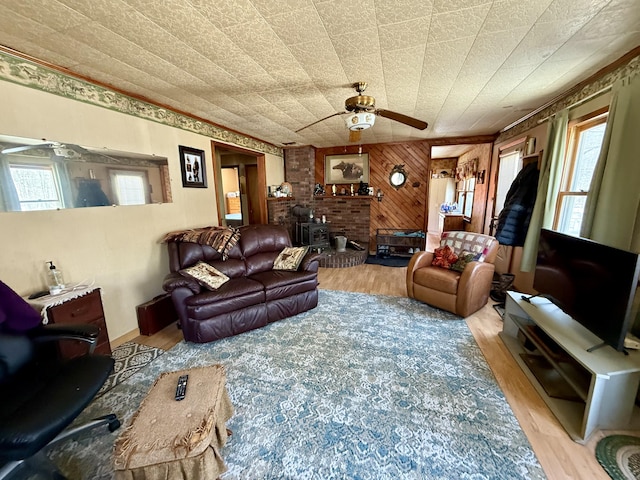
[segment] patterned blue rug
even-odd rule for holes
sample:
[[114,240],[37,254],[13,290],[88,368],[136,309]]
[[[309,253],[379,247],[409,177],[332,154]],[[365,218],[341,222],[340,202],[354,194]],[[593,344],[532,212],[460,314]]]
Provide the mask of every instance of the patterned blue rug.
[[[160,372],[218,363],[226,365],[227,387],[236,412],[227,425],[234,433],[221,452],[229,470],[220,478],[224,480],[319,479],[543,479],[544,475],[527,440],[466,325],[461,318],[407,298],[329,291],[321,291],[317,309],[245,334],[204,345],[180,343],[98,399],[82,415],[88,417],[112,411],[119,415],[125,426]],[[112,479],[111,453],[118,432],[101,434],[69,442],[52,452],[52,458],[70,478]]]

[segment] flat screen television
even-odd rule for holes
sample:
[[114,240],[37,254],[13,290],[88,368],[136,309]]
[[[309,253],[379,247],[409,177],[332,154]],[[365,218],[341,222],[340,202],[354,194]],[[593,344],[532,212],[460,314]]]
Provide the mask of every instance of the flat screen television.
[[572,236],[542,228],[540,236],[538,254],[533,287],[538,293],[551,301],[568,315],[585,327],[607,344],[619,351],[623,351],[625,337],[635,321],[634,298],[638,284],[640,268],[640,256],[635,253],[608,246],[586,239]]

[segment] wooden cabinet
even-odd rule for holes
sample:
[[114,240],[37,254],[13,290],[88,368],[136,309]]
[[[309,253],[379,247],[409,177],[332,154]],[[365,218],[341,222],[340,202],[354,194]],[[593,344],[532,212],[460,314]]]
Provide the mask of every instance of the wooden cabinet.
[[[47,316],[50,323],[59,324],[92,324],[100,328],[100,332],[95,353],[111,355],[111,351],[101,298],[100,289],[96,289],[85,295],[70,299],[59,305],[51,306],[47,308]],[[85,354],[89,345],[85,342],[79,341],[63,340],[60,344],[60,350],[62,355],[67,358],[71,358]]]
[[225,213],[232,214],[241,213],[241,207],[240,198],[238,197],[226,197],[226,202],[227,212]]
[[439,223],[440,229],[440,233],[448,231],[464,231],[464,219],[462,214],[448,214],[440,213]]

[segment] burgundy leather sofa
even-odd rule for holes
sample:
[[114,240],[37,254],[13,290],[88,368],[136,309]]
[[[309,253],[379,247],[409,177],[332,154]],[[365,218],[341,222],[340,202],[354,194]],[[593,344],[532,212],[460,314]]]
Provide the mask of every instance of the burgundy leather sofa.
[[[230,251],[225,261],[213,247],[190,242],[168,242],[168,248],[171,273],[166,276],[163,283],[163,289],[171,294],[185,340],[193,342],[203,343],[245,332],[314,308],[318,302],[317,275],[320,255],[316,253],[307,253],[297,271],[272,270],[274,261],[283,248],[292,246],[289,234],[284,227],[273,225],[248,225],[240,227],[240,240]],[[179,270],[195,265],[199,261],[205,261],[231,278],[214,292],[202,287],[194,280],[180,274]]]

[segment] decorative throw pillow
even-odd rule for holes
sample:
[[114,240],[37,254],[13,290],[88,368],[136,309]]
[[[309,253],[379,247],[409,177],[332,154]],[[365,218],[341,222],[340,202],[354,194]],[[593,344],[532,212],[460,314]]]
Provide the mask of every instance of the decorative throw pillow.
[[449,269],[458,259],[458,257],[448,245],[443,246],[445,247],[436,248],[434,251],[434,257],[431,265]]
[[308,247],[285,247],[275,260],[273,267],[274,270],[297,271],[299,266],[307,252]]
[[482,253],[475,253],[467,251],[463,251],[456,262],[450,266],[450,269],[455,271],[462,272],[468,263],[479,260]]
[[193,278],[200,284],[210,290],[216,290],[230,279],[229,277],[204,261],[199,261],[196,265],[180,270],[179,273],[184,276]]

